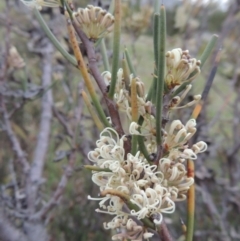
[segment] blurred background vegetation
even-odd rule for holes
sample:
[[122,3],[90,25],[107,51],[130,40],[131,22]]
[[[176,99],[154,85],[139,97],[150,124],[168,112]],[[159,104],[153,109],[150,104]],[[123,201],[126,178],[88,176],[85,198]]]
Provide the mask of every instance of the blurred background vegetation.
[[[82,169],[82,164],[89,164],[87,157],[88,151],[94,147],[98,132],[91,119],[79,93],[84,87],[79,72],[73,67],[54,49],[52,61],[52,83],[47,90],[41,87],[42,63],[42,55],[36,50],[43,48],[45,35],[32,13],[18,1],[0,1],[0,65],[3,66],[6,49],[14,45],[22,59],[16,65],[12,64],[10,53],[8,53],[9,63],[5,72],[7,77],[5,84],[1,85],[0,94],[4,96],[10,117],[11,126],[27,156],[28,160],[32,160],[39,129],[39,121],[41,113],[41,98],[49,88],[52,90],[54,102],[53,110],[54,116],[51,122],[51,130],[47,154],[45,160],[44,177],[45,181],[41,188],[42,202],[47,202],[55,191],[63,172],[63,167],[67,165],[69,152],[72,148],[66,128],[61,122],[62,117],[70,129],[74,127],[76,138],[76,160],[72,176],[69,180],[59,203],[53,211],[47,221],[47,227],[52,241],[70,241],[111,240],[111,236],[103,227],[103,222],[108,221],[111,217],[95,212],[97,202],[87,200],[88,194],[96,198],[99,190],[91,181],[91,173]],[[198,58],[209,40],[213,34],[220,35],[216,51],[221,49],[221,58],[215,79],[207,101],[198,122],[199,130],[194,139],[207,141],[209,146],[208,153],[200,156],[196,163],[196,212],[195,241],[230,240],[240,240],[240,167],[239,163],[240,135],[240,11],[240,2],[236,0],[226,1],[192,1],[188,0],[180,1],[165,1],[167,9],[167,49],[178,48],[188,49],[193,57]],[[151,84],[154,67],[152,28],[153,1],[145,1],[123,1],[122,35],[121,48],[127,47],[132,55],[137,74],[148,88]],[[12,178],[12,167],[21,189],[22,174],[13,151],[9,138],[5,131],[5,124],[1,115],[0,124],[0,180],[2,199]],[[51,30],[66,49],[71,53],[72,51],[68,44],[68,40],[65,20],[58,9],[43,8],[42,13]],[[183,240],[180,218],[186,222],[185,203],[177,206],[177,212],[171,216],[166,216],[166,221],[173,235],[176,240]],[[213,66],[216,53],[215,51],[193,86],[192,95],[202,93],[203,88]],[[84,7],[90,3],[100,5],[107,10],[110,1],[92,1],[74,0],[75,7]],[[188,120],[191,110],[180,110],[173,115],[184,120]],[[110,35],[106,40],[110,62],[112,40]],[[21,229],[22,225],[21,218],[14,218],[9,214],[11,220],[14,219],[14,225]],[[99,67],[104,71],[100,52],[97,48]],[[76,114],[79,109],[82,113],[80,120],[76,127]],[[11,194],[7,193],[8,198]]]

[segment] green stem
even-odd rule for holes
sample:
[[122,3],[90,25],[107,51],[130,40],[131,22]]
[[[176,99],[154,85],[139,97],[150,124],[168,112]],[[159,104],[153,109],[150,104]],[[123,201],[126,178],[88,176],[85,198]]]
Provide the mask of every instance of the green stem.
[[106,71],[110,71],[110,68],[108,59],[106,47],[104,37],[102,40],[101,38],[100,47],[100,48],[103,60],[104,70]]
[[158,70],[157,72],[159,59],[159,49],[160,25],[160,17],[159,12],[158,14],[154,14],[154,26],[153,37],[154,55],[155,65],[156,65],[154,69],[154,75],[152,86],[151,88],[152,92],[152,97],[151,99],[154,104],[156,104],[157,92],[157,84],[158,78],[154,76],[156,76],[158,75]]
[[[148,218],[145,218],[140,220],[146,227],[152,228],[150,229],[155,229],[155,227],[154,223],[151,222]],[[135,204],[133,203],[129,200],[127,200],[126,203],[130,210],[132,210],[139,211],[139,207]]]
[[201,65],[201,69],[202,68],[204,64],[209,57],[217,42],[218,38],[218,36],[217,35],[213,35],[211,38],[211,40],[209,41],[200,58],[201,63],[200,67]]
[[112,172],[110,169],[106,168],[100,168],[96,166],[88,165],[84,165],[84,169],[85,168],[92,171],[105,172]]
[[145,145],[144,141],[144,137],[139,135],[138,136],[138,143],[140,152],[142,153],[149,163],[150,161],[151,163],[151,160],[148,152]]
[[109,98],[111,98],[112,99],[115,92],[115,88],[117,81],[117,74],[119,66],[118,67],[119,63],[120,43],[121,25],[121,0],[115,0],[115,11],[114,18],[115,16],[114,30],[113,49],[112,71],[112,75],[110,89],[108,94]]
[[[138,118],[138,112],[137,95],[137,87],[136,80],[134,77],[131,83],[131,104],[132,120],[133,122],[137,122]],[[131,151],[132,155],[135,155],[137,153],[137,149],[138,137],[137,135],[132,135],[131,146]]]
[[125,85],[126,90],[129,91],[130,95],[131,94],[130,81],[130,75],[126,60],[123,56],[122,63],[123,74]]
[[64,49],[56,38],[48,27],[41,15],[39,11],[35,8],[34,11],[34,13],[38,21],[45,33],[52,43],[63,56],[72,64],[76,67],[77,66],[77,62],[75,58],[71,55]]
[[148,92],[146,99],[146,101],[151,101],[152,99],[153,93],[154,85],[152,84]]
[[160,44],[159,46],[158,67],[158,75],[156,99],[156,140],[158,145],[161,145],[162,139],[161,128],[162,130],[162,119],[163,97],[164,87],[165,67],[165,60],[166,62],[165,55],[165,48],[166,28],[166,15],[165,8],[162,4],[160,12],[161,13],[160,18],[160,35],[159,40]]
[[136,72],[133,66],[129,53],[127,48],[126,47],[124,51],[126,58],[131,74],[133,74],[133,77],[136,77]]

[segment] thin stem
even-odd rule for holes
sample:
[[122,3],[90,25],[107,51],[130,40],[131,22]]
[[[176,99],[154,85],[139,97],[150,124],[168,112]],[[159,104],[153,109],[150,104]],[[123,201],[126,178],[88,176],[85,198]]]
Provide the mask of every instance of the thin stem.
[[101,38],[100,44],[100,48],[103,60],[104,70],[106,71],[110,71],[110,67],[108,59],[106,47],[104,37],[102,40]]
[[[186,241],[192,241],[193,237],[194,225],[195,204],[195,186],[194,184],[189,188],[188,192],[187,209],[187,228],[186,237]],[[188,177],[190,177],[194,178],[194,163],[192,160],[188,160],[187,162],[188,172]]]
[[82,91],[82,93],[81,93],[85,103],[92,118],[95,124],[100,131],[101,131],[105,128],[104,127],[98,116],[97,116],[93,107],[86,93],[87,92]]
[[166,28],[166,15],[165,8],[162,4],[161,8],[160,13],[161,11],[160,20],[160,38],[159,40],[160,44],[159,48],[158,65],[158,80],[157,84],[156,109],[156,140],[158,145],[161,145],[162,139],[162,135],[161,131],[162,127],[162,119],[163,99],[164,86],[165,66],[165,48]]
[[119,63],[120,43],[121,25],[121,0],[115,0],[115,11],[114,18],[115,16],[114,29],[113,47],[113,51],[112,70],[112,75],[110,88],[108,96],[112,99],[115,92],[115,88],[117,80],[117,74],[119,66],[118,67]]
[[136,72],[133,66],[129,53],[127,48],[125,48],[124,52],[125,54],[129,69],[130,69],[130,73],[133,74],[134,77],[136,77]]
[[139,149],[144,156],[147,160],[149,162],[153,161],[151,160],[148,152],[145,145],[144,141],[144,137],[139,135],[138,136],[138,141]]
[[125,85],[126,90],[130,92],[129,93],[131,92],[130,85],[130,75],[129,70],[128,68],[126,59],[123,57],[122,62],[123,74]]
[[211,38],[211,40],[209,41],[200,58],[201,63],[200,67],[201,65],[201,69],[202,68],[206,61],[210,56],[217,42],[218,38],[218,36],[217,35],[213,35]]
[[[137,92],[136,79],[134,78],[131,83],[131,104],[132,116],[132,120],[133,122],[137,122],[138,118],[138,111],[137,96]],[[131,152],[134,156],[137,152],[137,147],[138,139],[137,135],[132,135],[131,150]]]
[[78,44],[73,26],[72,27],[72,23],[67,12],[65,12],[67,20],[67,25],[70,41],[72,47],[74,52],[75,57],[76,57],[79,70],[80,70],[91,98],[99,116],[103,124],[110,127],[110,124],[107,119],[100,103],[98,99],[93,85],[88,73],[88,71]]
[[154,55],[155,64],[154,71],[154,76],[152,85],[150,91],[151,89],[152,98],[152,102],[156,104],[157,92],[157,87],[158,77],[157,79],[158,71],[159,54],[159,50],[160,26],[160,17],[159,12],[158,14],[154,14],[154,26],[153,37]]
[[105,172],[112,172],[110,169],[106,168],[100,168],[96,166],[88,165],[84,165],[84,169],[85,168],[92,171]]
[[35,8],[34,11],[34,13],[37,19],[43,30],[48,37],[52,43],[63,56],[72,64],[76,67],[77,67],[77,62],[75,58],[71,55],[64,49],[56,38],[48,27],[41,15],[39,11]]

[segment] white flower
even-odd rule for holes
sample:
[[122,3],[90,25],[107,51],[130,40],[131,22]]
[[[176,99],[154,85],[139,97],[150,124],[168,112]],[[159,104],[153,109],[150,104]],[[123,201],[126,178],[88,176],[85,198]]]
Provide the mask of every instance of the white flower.
[[129,127],[129,133],[132,135],[141,135],[141,134],[138,130],[138,129],[140,126],[135,122],[131,122],[130,126]]
[[205,142],[201,141],[197,143],[192,146],[192,149],[196,154],[204,152],[207,150],[207,144]]
[[200,66],[201,62],[200,61],[190,57],[188,50],[183,51],[182,49],[178,48],[167,52],[166,56],[167,60],[167,74],[165,78],[165,81],[167,85],[168,89],[172,89],[176,86],[181,84],[186,81],[190,81],[194,79],[200,72]]
[[110,32],[113,30],[114,22],[114,18],[112,14],[111,14],[99,7],[91,6],[93,5],[88,5],[85,9],[81,8],[78,9],[77,12],[73,12],[73,18],[76,24],[79,25],[82,30],[86,34],[88,38],[94,40],[94,41],[100,38],[104,37]]
[[195,133],[196,131],[196,123],[195,119],[190,119],[186,124],[185,126],[178,120],[173,121],[170,126],[169,131],[168,131],[165,139],[164,142],[165,147],[169,150],[176,147],[183,147],[183,145],[187,143]]

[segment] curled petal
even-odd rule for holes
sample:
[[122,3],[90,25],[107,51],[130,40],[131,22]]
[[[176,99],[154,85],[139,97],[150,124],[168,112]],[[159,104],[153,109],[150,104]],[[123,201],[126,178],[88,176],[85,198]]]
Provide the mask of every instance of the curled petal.
[[139,125],[135,122],[131,122],[129,129],[129,133],[132,135],[140,135],[142,134],[138,131]]
[[198,142],[192,146],[192,149],[196,154],[204,152],[207,150],[207,144],[205,142],[201,141],[199,142]]
[[183,126],[181,121],[179,120],[174,120],[171,124],[169,131],[169,134],[172,135],[173,135],[173,134],[175,130],[176,128],[176,130],[180,130]]
[[183,155],[181,157],[188,159],[191,159],[196,160],[197,158],[197,156],[195,152],[191,149],[186,149],[183,151]]

